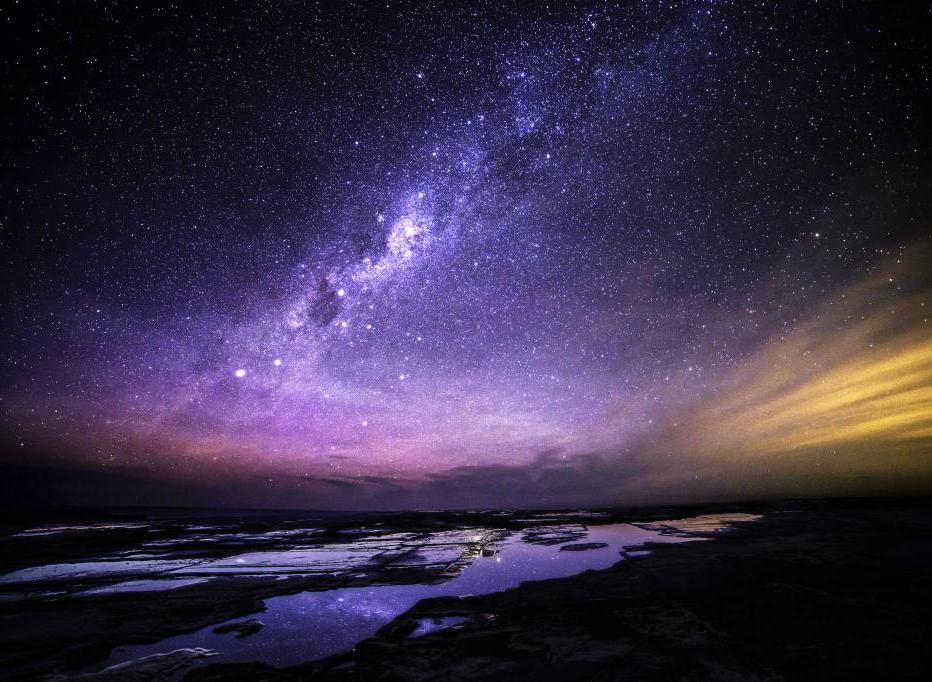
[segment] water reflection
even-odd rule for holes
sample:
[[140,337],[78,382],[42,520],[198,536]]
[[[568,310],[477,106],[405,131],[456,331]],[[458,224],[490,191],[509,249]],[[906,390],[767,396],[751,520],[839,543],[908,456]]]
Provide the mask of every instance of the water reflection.
[[[623,558],[625,547],[640,546],[647,542],[680,543],[698,539],[662,533],[669,528],[643,528],[625,523],[591,527],[586,534],[585,543],[602,543],[606,546],[580,551],[560,551],[560,545],[530,544],[522,541],[520,534],[511,535],[498,546],[496,553],[478,557],[458,576],[444,583],[431,585],[389,585],[346,588],[317,592],[308,592],[266,599],[266,612],[257,615],[264,625],[258,633],[242,639],[215,634],[213,625],[194,633],[170,638],[154,644],[122,647],[115,650],[107,665],[182,648],[205,648],[220,652],[212,661],[229,662],[263,661],[276,666],[292,665],[332,655],[350,649],[423,599],[431,597],[476,595],[507,590],[527,581],[566,577],[586,570],[607,568]],[[423,631],[420,636],[432,630],[428,623]]]

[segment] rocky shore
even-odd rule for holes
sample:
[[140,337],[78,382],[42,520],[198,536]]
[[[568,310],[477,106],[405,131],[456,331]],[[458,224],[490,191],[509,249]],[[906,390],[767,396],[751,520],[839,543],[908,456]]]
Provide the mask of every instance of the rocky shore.
[[[379,548],[362,572],[355,557],[345,565],[336,562],[324,574],[216,575],[198,583],[159,592],[88,592],[113,589],[112,577],[68,575],[36,584],[37,595],[24,597],[11,586],[0,592],[0,663],[7,679],[147,680],[201,682],[216,680],[471,680],[475,679],[708,680],[925,680],[932,669],[932,503],[928,500],[859,500],[605,511],[582,520],[573,513],[540,515],[489,513],[412,514],[326,521],[323,528],[280,520],[192,538],[161,526],[146,531],[166,547],[166,562],[196,555],[214,572],[236,563],[223,557],[257,556],[252,550],[302,552],[309,537],[344,560],[360,547]],[[513,589],[479,596],[425,598],[350,651],[319,660],[281,668],[262,663],[223,663],[207,648],[180,649],[96,672],[113,647],[130,642],[150,642],[207,627],[249,639],[260,636],[264,600],[284,594],[341,587],[445,581],[476,557],[498,557],[494,538],[506,534],[565,556],[604,551],[603,543],[583,542],[585,525],[623,521],[676,537],[709,537],[713,541],[647,545],[621,553],[615,566],[560,579],[526,582]],[[762,521],[738,524],[724,534],[700,514],[762,513]],[[81,545],[73,538],[57,547],[52,536],[46,550],[69,567],[68,547]],[[111,546],[96,546],[95,553],[126,553],[111,534]],[[31,564],[8,550],[14,568]],[[139,527],[114,531],[139,534]],[[7,550],[20,540],[3,540]]]
[[[861,502],[791,503],[768,514],[763,522],[743,525],[715,542],[652,546],[652,556],[623,562],[609,569],[552,581],[531,582],[506,592],[473,597],[424,600],[353,651],[324,661],[278,670],[260,665],[211,665],[189,672],[186,682],[217,680],[545,680],[846,680],[926,680],[932,667],[932,506],[927,502]],[[453,616],[467,619],[460,624],[419,638],[408,637],[419,620]]]

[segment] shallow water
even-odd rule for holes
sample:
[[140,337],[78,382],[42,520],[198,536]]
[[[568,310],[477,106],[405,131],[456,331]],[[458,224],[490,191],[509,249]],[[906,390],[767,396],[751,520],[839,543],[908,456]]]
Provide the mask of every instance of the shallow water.
[[408,636],[415,638],[454,626],[469,620],[468,618],[459,616],[447,616],[449,617],[431,618],[425,618],[417,621],[417,625],[413,632]]
[[90,596],[123,592],[149,592],[176,589],[206,582],[207,578],[169,578],[158,580],[133,580],[86,590],[74,593],[74,596]]
[[[390,585],[349,588],[295,594],[265,600],[266,610],[255,615],[265,626],[257,633],[238,640],[231,634],[217,635],[212,630],[223,623],[214,624],[194,633],[173,637],[154,644],[120,647],[115,649],[104,667],[125,661],[184,648],[204,648],[220,652],[211,662],[261,661],[277,666],[287,666],[336,654],[350,649],[423,599],[428,597],[473,595],[508,590],[526,581],[565,577],[592,569],[605,569],[623,559],[624,548],[650,542],[679,543],[699,539],[663,533],[664,528],[642,528],[627,523],[589,527],[583,542],[605,542],[606,547],[581,551],[561,551],[560,545],[529,544],[523,541],[520,533],[511,535],[497,547],[497,554],[477,557],[459,576],[441,584]],[[423,623],[424,629],[419,635],[442,628]],[[445,623],[440,625],[447,628],[455,623]]]
[[[361,536],[345,542],[321,542],[313,536],[316,529],[301,529],[297,531],[272,531],[260,534],[236,534],[223,536],[223,541],[229,543],[231,537],[251,539],[261,543],[275,540],[284,548],[249,552],[249,544],[237,543],[240,553],[218,558],[180,558],[184,554],[171,550],[166,553],[139,552],[137,548],[91,559],[55,564],[47,564],[20,569],[0,576],[0,588],[22,586],[31,589],[44,584],[63,584],[74,596],[125,591],[156,591],[176,588],[181,576],[214,579],[219,577],[273,575],[282,577],[346,573],[374,569],[373,563],[390,563],[395,566],[444,567],[463,559],[468,546],[488,543],[491,539],[490,531],[471,529],[444,530],[431,532],[374,533],[368,529],[351,529],[340,534]],[[189,536],[142,544],[148,549],[191,543],[193,539]],[[196,542],[202,545],[218,542],[220,538],[198,536]],[[92,583],[93,592],[80,588]]]

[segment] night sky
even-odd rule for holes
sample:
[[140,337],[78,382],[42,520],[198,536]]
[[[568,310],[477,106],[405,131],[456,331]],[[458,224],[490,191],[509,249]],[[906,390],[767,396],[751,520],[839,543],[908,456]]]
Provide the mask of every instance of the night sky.
[[930,135],[930,4],[794,2],[399,3],[395,2],[4,2],[2,186],[3,321],[0,416],[4,496],[13,503],[156,504],[339,508],[570,506],[932,490],[932,169]]

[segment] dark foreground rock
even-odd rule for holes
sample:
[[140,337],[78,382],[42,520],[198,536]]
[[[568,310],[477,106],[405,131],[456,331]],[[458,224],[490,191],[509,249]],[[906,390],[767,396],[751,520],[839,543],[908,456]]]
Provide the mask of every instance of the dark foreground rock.
[[213,629],[213,633],[218,634],[222,634],[235,633],[236,638],[243,638],[256,633],[264,626],[263,621],[256,619],[250,619],[248,620],[225,624],[217,627]]
[[216,655],[216,652],[200,648],[180,649],[166,653],[153,655],[111,666],[103,671],[65,676],[54,675],[44,678],[50,682],[69,680],[78,680],[82,682],[173,682],[182,678],[185,673],[200,660]]
[[[774,508],[761,523],[748,524],[711,542],[651,546],[653,556],[625,561],[608,570],[558,580],[527,583],[508,592],[465,598],[440,598],[423,601],[350,653],[284,670],[263,665],[209,665],[191,671],[184,680],[436,680],[762,680],[927,680],[932,669],[932,504],[928,502],[861,502],[792,503]],[[453,617],[465,618],[461,625],[416,638],[408,637],[418,621]]]
[[560,551],[584,551],[604,548],[608,546],[608,544],[603,542],[593,542],[589,543],[584,543],[568,544],[560,547]]

